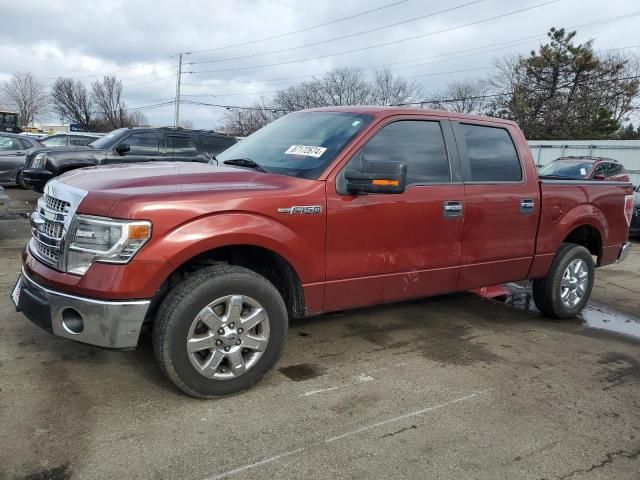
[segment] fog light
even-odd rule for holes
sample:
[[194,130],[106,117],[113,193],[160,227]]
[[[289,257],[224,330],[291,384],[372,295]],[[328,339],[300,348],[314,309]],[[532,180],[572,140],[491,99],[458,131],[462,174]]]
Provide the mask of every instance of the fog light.
[[73,334],[78,334],[82,332],[84,326],[82,317],[79,312],[74,309],[70,308],[66,308],[61,312],[62,320],[62,326],[68,333]]

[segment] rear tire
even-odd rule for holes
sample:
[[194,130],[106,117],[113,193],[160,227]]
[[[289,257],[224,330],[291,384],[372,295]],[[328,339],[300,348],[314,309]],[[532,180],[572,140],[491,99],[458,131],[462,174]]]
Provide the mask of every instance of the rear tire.
[[177,387],[188,395],[200,398],[209,398],[234,394],[253,386],[276,364],[282,352],[288,327],[287,309],[279,292],[269,281],[249,269],[236,266],[220,265],[201,269],[188,276],[169,292],[159,308],[153,328],[153,345],[156,358],[162,370]]
[[27,190],[30,188],[24,183],[23,177],[22,170],[19,170],[16,176],[16,182],[20,188]]
[[563,243],[558,250],[547,276],[533,281],[533,296],[536,306],[544,315],[554,318],[562,319],[574,317],[583,310],[589,299],[594,283],[595,266],[591,254],[585,247],[570,243]]

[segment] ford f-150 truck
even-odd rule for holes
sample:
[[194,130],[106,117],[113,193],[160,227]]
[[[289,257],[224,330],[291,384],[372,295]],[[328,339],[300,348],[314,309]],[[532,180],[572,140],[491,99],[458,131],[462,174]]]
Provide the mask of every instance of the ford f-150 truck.
[[543,314],[560,319],[574,316],[586,305],[594,283],[594,268],[625,259],[629,249],[627,238],[633,203],[631,185],[620,182],[539,178],[524,136],[513,121],[428,110],[373,107],[311,109],[284,116],[218,155],[218,164],[164,163],[95,167],[71,172],[48,182],[31,219],[33,236],[23,253],[23,268],[12,296],[16,305],[30,320],[58,336],[108,348],[135,348],[143,324],[151,323],[154,352],[163,371],[183,391],[198,398],[232,394],[252,386],[276,364],[284,345],[289,320],[315,314],[447,293],[532,278],[535,303]]

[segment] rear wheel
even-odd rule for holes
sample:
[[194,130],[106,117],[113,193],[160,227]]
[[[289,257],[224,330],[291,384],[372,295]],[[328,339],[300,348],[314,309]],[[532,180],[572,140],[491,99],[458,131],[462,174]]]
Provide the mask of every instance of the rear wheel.
[[568,243],[563,243],[558,251],[547,276],[533,281],[533,295],[536,306],[543,314],[555,318],[568,318],[576,316],[584,308],[588,301],[593,287],[595,270],[594,262],[590,252],[584,246]]
[[22,170],[19,170],[16,176],[16,182],[20,188],[28,190],[29,188],[24,182]]
[[158,312],[153,331],[154,352],[162,369],[178,388],[190,395],[202,398],[230,395],[248,388],[260,380],[276,363],[282,351],[286,335],[288,322],[285,304],[277,289],[266,279],[245,268],[232,266],[215,266],[202,269],[187,277],[170,292],[164,300]]

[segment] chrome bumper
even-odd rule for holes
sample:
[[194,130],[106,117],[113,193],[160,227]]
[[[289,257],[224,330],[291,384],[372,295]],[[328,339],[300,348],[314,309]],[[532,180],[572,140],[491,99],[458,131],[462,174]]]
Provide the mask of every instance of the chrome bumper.
[[23,269],[21,277],[21,293],[17,309],[23,312],[32,322],[58,336],[85,343],[108,348],[134,348],[137,344],[141,328],[150,305],[150,300],[120,301],[106,301],[70,295],[45,288],[30,279]]
[[625,260],[627,257],[629,253],[632,244],[629,242],[624,242],[622,246],[618,257],[617,262],[621,262]]

